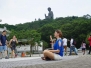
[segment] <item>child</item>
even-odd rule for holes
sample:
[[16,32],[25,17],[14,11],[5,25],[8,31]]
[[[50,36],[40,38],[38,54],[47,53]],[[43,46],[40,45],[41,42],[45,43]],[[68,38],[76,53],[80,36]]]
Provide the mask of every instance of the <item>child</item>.
[[83,55],[85,54],[86,46],[86,44],[84,40],[81,45],[82,49]]

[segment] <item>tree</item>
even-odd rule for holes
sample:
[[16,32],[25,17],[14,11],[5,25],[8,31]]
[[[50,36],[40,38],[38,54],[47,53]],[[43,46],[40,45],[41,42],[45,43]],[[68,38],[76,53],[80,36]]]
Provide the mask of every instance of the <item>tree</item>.
[[60,29],[63,33],[63,37],[64,36],[69,39],[72,37],[74,37],[76,39],[77,43],[77,47],[78,49],[80,45],[84,38],[85,40],[87,36],[91,31],[91,19],[88,19],[83,17],[71,16],[70,16],[68,17],[62,18],[64,17],[57,18],[53,20],[43,20],[31,22],[27,22],[23,24],[12,25],[4,24],[0,24],[0,27],[2,27],[6,26],[7,28],[7,29],[11,30],[11,32],[9,38],[9,39],[12,38],[13,35],[17,35],[15,36],[20,39],[34,38],[34,41],[38,41],[38,37],[39,38],[44,41],[48,44],[50,43],[49,38],[50,35],[54,35],[53,34],[56,29]]
[[[55,30],[53,26],[49,25],[45,25],[45,26],[41,28],[40,33],[41,31],[41,39],[45,41],[46,42],[48,43],[46,44],[50,44],[50,37],[49,39],[50,35],[53,35],[54,37],[54,32]],[[49,45],[49,47],[50,47],[50,46]]]

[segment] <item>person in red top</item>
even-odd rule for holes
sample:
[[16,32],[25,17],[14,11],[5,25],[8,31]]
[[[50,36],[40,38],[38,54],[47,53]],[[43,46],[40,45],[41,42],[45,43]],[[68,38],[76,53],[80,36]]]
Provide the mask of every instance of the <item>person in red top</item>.
[[87,54],[90,54],[91,50],[91,34],[88,39],[89,43],[89,53]]

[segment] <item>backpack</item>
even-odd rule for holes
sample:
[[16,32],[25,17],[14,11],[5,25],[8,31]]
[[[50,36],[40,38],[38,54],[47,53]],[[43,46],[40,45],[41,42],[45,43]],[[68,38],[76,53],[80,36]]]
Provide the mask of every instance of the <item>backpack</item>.
[[76,45],[76,41],[74,39],[72,44],[75,45]]

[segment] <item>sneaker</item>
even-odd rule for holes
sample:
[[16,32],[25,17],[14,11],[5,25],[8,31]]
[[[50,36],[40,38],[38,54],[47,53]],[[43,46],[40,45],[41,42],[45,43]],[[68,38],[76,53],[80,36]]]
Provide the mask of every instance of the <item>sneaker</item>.
[[9,59],[10,58],[6,56],[5,59]]

